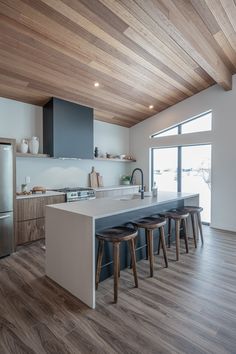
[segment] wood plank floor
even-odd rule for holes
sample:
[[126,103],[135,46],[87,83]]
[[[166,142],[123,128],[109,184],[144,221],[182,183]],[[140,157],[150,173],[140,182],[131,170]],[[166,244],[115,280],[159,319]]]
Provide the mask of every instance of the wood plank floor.
[[147,261],[138,262],[139,288],[133,288],[133,278],[130,270],[121,271],[119,298],[118,304],[113,305],[112,278],[108,279],[100,284],[97,294],[97,310],[91,310],[46,277],[44,271],[44,253],[39,242],[20,248],[17,253],[0,261],[0,354],[11,353],[15,354],[22,353],[55,353],[59,354],[70,353],[189,353],[236,353],[236,234],[212,230],[205,226],[205,245],[195,250],[191,241],[190,253],[186,255],[182,244],[181,261],[175,262],[174,246],[168,251],[169,259],[169,269],[163,268],[164,262],[161,256],[155,258],[155,275],[152,279],[148,277],[149,269]]

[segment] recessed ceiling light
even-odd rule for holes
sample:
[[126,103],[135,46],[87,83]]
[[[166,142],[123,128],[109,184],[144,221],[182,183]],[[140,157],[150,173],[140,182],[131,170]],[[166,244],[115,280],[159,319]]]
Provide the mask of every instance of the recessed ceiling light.
[[95,82],[94,85],[95,87],[99,87],[99,82]]
[[154,108],[154,106],[153,105],[149,105],[149,108],[150,110]]

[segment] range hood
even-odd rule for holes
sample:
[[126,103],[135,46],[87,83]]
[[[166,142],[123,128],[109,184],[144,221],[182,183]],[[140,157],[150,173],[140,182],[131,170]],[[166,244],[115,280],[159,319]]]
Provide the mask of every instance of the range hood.
[[52,98],[43,108],[43,152],[55,158],[68,158],[89,159],[93,159],[93,145],[94,133],[93,112],[92,108],[87,107],[56,98]]

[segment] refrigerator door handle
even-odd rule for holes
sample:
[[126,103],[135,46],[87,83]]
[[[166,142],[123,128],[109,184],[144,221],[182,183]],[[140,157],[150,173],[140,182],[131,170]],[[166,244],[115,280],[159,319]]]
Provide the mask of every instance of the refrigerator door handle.
[[0,216],[0,220],[3,219],[9,218],[11,215],[9,213],[8,215]]

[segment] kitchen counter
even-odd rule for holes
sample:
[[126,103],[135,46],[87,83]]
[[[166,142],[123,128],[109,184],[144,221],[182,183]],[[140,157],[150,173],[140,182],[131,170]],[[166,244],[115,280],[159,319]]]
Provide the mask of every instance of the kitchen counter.
[[17,194],[16,199],[26,199],[30,198],[47,197],[61,195],[65,195],[65,193],[53,191],[46,191],[46,193],[39,193],[27,195],[18,195]]
[[125,213],[143,208],[153,207],[152,206],[165,204],[167,203],[190,198],[198,196],[198,194],[181,193],[173,192],[158,192],[158,196],[156,198],[152,198],[149,193],[145,195],[144,199],[142,200],[139,193],[132,195],[123,196],[111,198],[96,199],[92,200],[87,200],[76,202],[63,204],[59,204],[50,206],[50,208],[54,208],[63,211],[77,214],[82,215],[96,219],[110,216],[118,214]]
[[[17,194],[16,199],[23,199],[39,197],[51,196],[62,195],[66,193],[55,191],[47,190],[45,194],[41,193],[32,194],[28,195],[18,195]],[[118,190],[124,190],[134,188],[139,188],[139,185],[121,185],[119,186],[114,186],[102,187],[94,188],[95,191],[98,192]]]
[[[186,205],[199,206],[199,194],[167,192],[158,192],[157,198],[145,197],[142,201],[139,194],[108,198],[81,201],[77,202],[52,205],[46,207],[46,275],[61,286],[66,289],[90,307],[95,309],[95,277],[97,242],[95,238],[96,231],[109,227],[123,224],[141,217],[152,215],[159,212]],[[102,280],[112,275],[112,248],[107,244],[102,267],[101,280]],[[138,260],[145,257],[145,252],[141,252],[140,249],[146,250],[145,236],[142,230],[139,234],[139,252],[137,252]],[[129,263],[127,249],[121,245],[121,269],[125,268]],[[155,233],[155,240],[158,240],[158,233]]]

